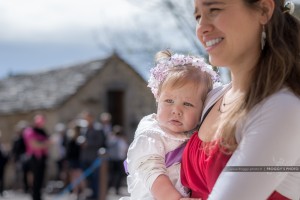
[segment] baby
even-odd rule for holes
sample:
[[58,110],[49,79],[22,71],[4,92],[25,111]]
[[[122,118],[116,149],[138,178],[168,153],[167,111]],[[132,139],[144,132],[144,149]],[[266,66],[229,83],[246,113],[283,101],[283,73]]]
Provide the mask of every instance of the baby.
[[165,200],[170,199],[174,200],[189,196],[189,190],[183,187],[180,180],[180,176],[181,154],[185,145],[189,138],[190,134],[197,129],[206,95],[213,87],[213,83],[218,83],[218,75],[212,69],[202,58],[175,54],[173,55],[168,51],[162,51],[157,53],[156,58],[156,66],[152,69],[148,85],[153,93],[157,103],[157,113],[146,116],[141,120],[135,133],[135,137],[128,150],[127,159],[125,163],[127,163],[128,174],[127,181],[130,197],[124,197],[120,200],[148,200],[161,199]]

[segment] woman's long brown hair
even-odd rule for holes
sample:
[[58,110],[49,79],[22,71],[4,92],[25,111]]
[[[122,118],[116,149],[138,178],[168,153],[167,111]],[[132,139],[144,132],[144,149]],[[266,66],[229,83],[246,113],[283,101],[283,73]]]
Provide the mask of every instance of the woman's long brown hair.
[[[235,133],[238,121],[247,115],[247,113],[259,103],[282,88],[287,87],[296,95],[300,97],[300,23],[298,19],[285,11],[283,0],[274,0],[275,4],[275,8],[272,17],[266,25],[267,39],[266,44],[255,67],[251,77],[250,85],[243,98],[239,100],[229,112],[223,113],[218,130],[220,130],[218,137],[222,148],[220,149],[226,149],[226,152],[232,152],[236,149],[237,145],[235,138]],[[247,5],[254,9],[259,9],[259,0],[244,0]]]

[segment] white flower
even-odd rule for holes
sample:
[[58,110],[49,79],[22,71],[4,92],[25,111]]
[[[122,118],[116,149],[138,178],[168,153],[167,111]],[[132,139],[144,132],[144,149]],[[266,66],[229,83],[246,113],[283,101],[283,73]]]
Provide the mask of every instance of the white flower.
[[159,60],[156,65],[155,67],[150,70],[150,77],[148,83],[148,87],[150,87],[153,94],[156,99],[157,95],[158,89],[160,85],[165,79],[168,73],[168,70],[175,67],[178,67],[187,65],[191,65],[203,71],[208,73],[211,77],[213,82],[213,86],[216,87],[221,85],[220,78],[218,74],[213,70],[211,66],[206,63],[205,62],[203,58],[199,57],[191,56],[187,55],[187,56],[180,54],[174,54],[168,59],[164,58]]

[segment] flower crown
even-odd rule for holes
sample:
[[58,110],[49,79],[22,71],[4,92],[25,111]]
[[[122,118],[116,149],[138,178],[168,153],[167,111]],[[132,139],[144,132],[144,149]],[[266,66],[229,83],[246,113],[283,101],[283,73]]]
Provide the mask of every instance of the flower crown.
[[175,54],[168,58],[163,58],[158,60],[155,66],[155,67],[150,70],[150,77],[148,83],[148,87],[150,87],[153,94],[156,99],[158,96],[158,92],[160,84],[165,80],[167,76],[170,69],[183,66],[190,65],[200,69],[200,70],[209,74],[210,75],[213,82],[213,87],[216,87],[221,85],[220,78],[218,74],[213,70],[211,66],[206,63],[205,62],[203,58],[199,57],[192,56],[179,54]]

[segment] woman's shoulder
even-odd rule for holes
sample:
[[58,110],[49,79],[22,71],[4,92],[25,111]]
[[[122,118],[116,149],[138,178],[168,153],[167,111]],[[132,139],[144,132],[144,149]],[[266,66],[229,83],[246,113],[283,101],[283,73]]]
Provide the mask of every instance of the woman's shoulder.
[[251,119],[255,120],[258,117],[269,116],[269,117],[273,115],[279,117],[285,114],[289,114],[290,115],[294,113],[295,114],[299,113],[300,115],[300,97],[293,93],[289,88],[285,87],[266,98],[250,110],[246,117],[247,121],[251,120]]
[[208,109],[216,103],[226,92],[227,91],[231,88],[231,83],[228,83],[215,88],[208,93],[204,104],[204,107],[202,115],[204,115]]
[[283,88],[269,97],[270,98],[267,98],[265,103],[291,103],[293,105],[299,106],[300,98],[300,96],[298,96],[290,89],[286,87]]
[[222,94],[227,91],[227,90],[231,88],[231,82],[223,85],[221,85],[213,89],[208,93],[207,98],[210,98],[221,95]]
[[290,110],[295,110],[295,109],[300,111],[300,97],[293,93],[289,88],[285,87],[271,95],[264,100],[255,107],[254,106],[253,112],[255,113],[259,111],[265,111],[279,113],[283,110],[287,111]]

